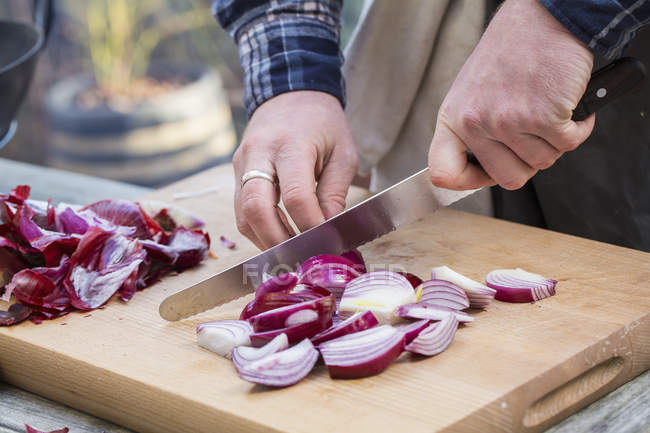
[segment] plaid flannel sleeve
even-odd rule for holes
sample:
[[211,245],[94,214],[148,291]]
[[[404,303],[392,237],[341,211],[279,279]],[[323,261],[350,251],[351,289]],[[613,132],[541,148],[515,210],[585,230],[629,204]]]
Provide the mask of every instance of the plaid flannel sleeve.
[[608,58],[619,57],[639,29],[650,22],[650,0],[539,0],[542,5],[571,32],[585,43],[594,51]]
[[259,105],[272,97],[285,92],[300,90],[315,90],[330,93],[345,104],[345,86],[341,68],[343,59],[339,46],[341,0],[314,0],[308,1],[286,0],[214,0],[213,13],[223,28],[233,37],[239,48],[240,62],[244,72],[245,102],[249,117]]

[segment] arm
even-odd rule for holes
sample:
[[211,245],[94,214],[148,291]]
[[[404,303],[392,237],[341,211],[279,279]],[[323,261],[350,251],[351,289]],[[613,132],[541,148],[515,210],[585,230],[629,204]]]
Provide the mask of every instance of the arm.
[[[286,223],[286,217],[277,206],[280,197],[299,230],[305,230],[344,210],[346,192],[359,164],[342,106],[344,99],[344,85],[341,71],[342,57],[339,50],[339,24],[340,0],[293,1],[221,0],[214,3],[215,16],[238,43],[241,63],[244,71],[245,101],[250,117],[243,139],[233,158],[236,185],[235,212],[238,229],[263,250],[287,239],[291,232]],[[239,181],[244,173],[253,169],[263,170],[278,177],[279,189],[265,179],[253,179],[240,188]]]
[[[592,48],[605,55],[619,53],[635,29],[650,18],[650,1],[564,0],[507,0],[494,17],[474,51],[461,70],[441,106],[429,156],[429,164],[433,184],[454,189],[470,189],[497,183],[507,189],[518,189],[539,170],[550,167],[563,153],[577,148],[591,133],[595,119],[593,115],[580,122],[571,121],[572,112],[583,94],[590,76],[593,60]],[[481,163],[481,167],[467,163],[466,150],[471,150]],[[635,17],[615,4],[637,4]]]

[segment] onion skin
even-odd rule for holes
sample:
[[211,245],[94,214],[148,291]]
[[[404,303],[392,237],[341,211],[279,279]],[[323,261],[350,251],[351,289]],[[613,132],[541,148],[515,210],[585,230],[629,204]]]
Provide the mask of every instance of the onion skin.
[[438,354],[445,350],[452,342],[459,323],[453,314],[449,314],[445,319],[439,322],[433,323],[419,333],[419,335],[410,343],[406,345],[405,349],[410,352],[428,356],[433,356]]
[[342,336],[361,331],[377,326],[378,321],[374,315],[369,311],[362,313],[358,313],[330,328],[311,337],[311,340],[314,345],[318,345],[322,343]]
[[332,319],[330,315],[329,320],[322,321],[318,320],[297,325],[265,332],[253,333],[250,336],[251,345],[254,347],[261,347],[263,346],[272,340],[278,335],[284,333],[286,334],[290,345],[296,344],[304,339],[310,338],[318,333],[323,331],[332,326]]
[[293,385],[308,375],[317,361],[319,356],[318,352],[308,339],[304,339],[298,344],[291,348],[277,352],[257,360],[248,363],[236,365],[237,370],[241,378],[250,382],[267,386],[282,387]]
[[361,253],[358,249],[353,249],[343,253],[340,256],[347,259],[354,263],[354,268],[357,272],[362,273],[367,273],[367,268],[365,262]]
[[538,274],[531,273],[518,268],[516,269],[503,269],[491,271],[486,277],[486,284],[491,288],[496,290],[495,298],[500,301],[517,303],[526,302],[534,302],[547,297],[555,295],[556,280],[546,278]]
[[443,280],[434,280],[423,281],[422,286],[422,291],[419,302],[425,302],[431,304],[443,306],[459,310],[469,308],[470,304],[468,297],[464,290],[453,283]]
[[407,345],[417,337],[421,331],[428,327],[431,322],[427,319],[422,319],[408,324],[398,325],[394,327],[399,331],[405,334],[405,345]]
[[[316,321],[324,322],[331,321],[335,308],[335,300],[333,294],[329,296],[303,302],[267,311],[251,317],[247,319],[256,333],[277,330],[275,329],[285,328],[307,322]],[[306,317],[306,320],[300,320],[300,317]],[[293,319],[297,317],[297,321]]]
[[410,282],[414,289],[415,289],[424,281],[419,277],[411,273],[405,272],[396,272],[399,274],[403,276]]
[[[388,325],[382,325],[322,343],[319,348],[329,372],[331,378],[351,379],[371,376],[379,373],[391,364],[402,352],[404,348],[405,337],[403,333]],[[384,349],[378,353],[377,347]],[[378,335],[380,339],[375,338]]]

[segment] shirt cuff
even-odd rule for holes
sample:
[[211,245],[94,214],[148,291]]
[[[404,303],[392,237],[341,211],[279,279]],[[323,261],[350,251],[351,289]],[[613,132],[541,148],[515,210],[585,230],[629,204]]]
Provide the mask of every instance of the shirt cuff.
[[637,30],[650,21],[650,1],[633,0],[539,0],[542,5],[561,23],[573,34],[595,52],[607,58],[619,57],[636,34]]

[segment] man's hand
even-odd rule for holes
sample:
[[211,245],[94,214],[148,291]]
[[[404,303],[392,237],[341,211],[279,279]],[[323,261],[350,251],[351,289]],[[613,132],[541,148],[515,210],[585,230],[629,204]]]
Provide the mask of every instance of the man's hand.
[[[577,123],[571,120],[572,112],[582,96],[589,80],[594,57],[589,49],[566,29],[536,0],[507,0],[495,16],[472,54],[463,66],[440,108],[435,131],[429,154],[429,165],[432,182],[437,186],[460,190],[477,188],[497,183],[507,189],[518,189],[540,169],[548,168],[565,152],[575,149],[590,135],[594,125],[595,115]],[[469,149],[481,163],[482,168],[467,162],[466,153]]]
[[[235,201],[235,212],[238,229],[261,249],[266,249],[289,238],[291,230],[282,211],[277,207],[280,197],[294,222],[301,231],[308,229],[344,210],[347,192],[358,166],[358,159],[346,118],[338,100],[329,94],[315,91],[296,91],[278,95],[262,104],[254,113],[249,122],[240,146],[233,157],[236,184]],[[256,178],[249,180],[241,189],[239,184],[242,174],[253,169],[263,170],[278,177],[279,189],[267,180]]]

